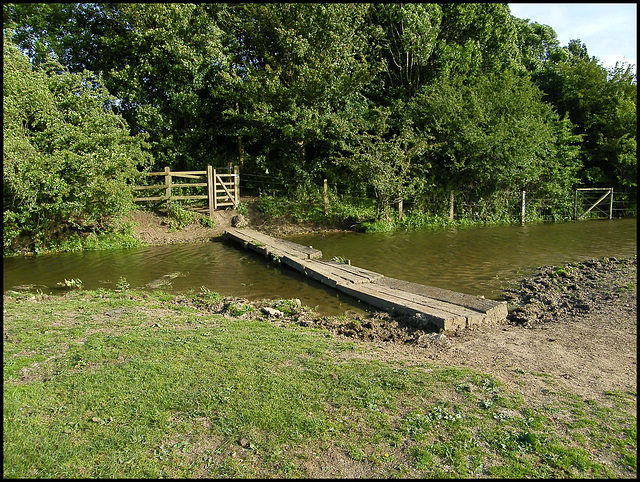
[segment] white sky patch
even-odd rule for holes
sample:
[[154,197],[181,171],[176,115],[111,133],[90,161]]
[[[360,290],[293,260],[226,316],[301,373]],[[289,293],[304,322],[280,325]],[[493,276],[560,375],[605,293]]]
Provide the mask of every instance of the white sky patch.
[[578,39],[586,45],[589,55],[598,58],[604,67],[613,67],[617,61],[623,61],[627,63],[637,65],[637,4],[633,3],[591,4],[540,4],[508,3],[511,13],[516,17],[547,25],[553,28],[561,45],[565,46],[573,39]]

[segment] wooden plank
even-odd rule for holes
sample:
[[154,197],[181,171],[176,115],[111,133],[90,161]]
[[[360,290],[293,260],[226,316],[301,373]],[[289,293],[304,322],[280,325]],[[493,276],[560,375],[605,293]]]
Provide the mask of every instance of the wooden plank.
[[165,200],[167,199],[163,196],[159,197],[154,197],[138,198],[134,198],[134,202],[150,201]]
[[467,321],[466,316],[457,316],[431,307],[427,312],[425,307],[396,297],[391,294],[385,296],[378,290],[372,289],[372,285],[338,285],[337,289],[342,292],[353,297],[361,300],[379,309],[386,311],[420,317],[425,323],[432,323],[440,329],[449,330],[454,330],[466,327]]
[[182,177],[188,179],[202,179],[202,176],[208,172],[202,170],[202,174],[198,175],[192,174],[188,174],[185,172],[176,172],[174,171],[170,173],[172,177]]
[[431,298],[456,304],[475,310],[484,312],[496,306],[499,302],[482,298],[482,297],[465,294],[449,290],[387,277],[374,281],[380,285],[401,290]]
[[165,183],[166,187],[165,192],[165,197],[168,202],[171,198],[171,174],[170,169],[169,167],[165,167]]
[[390,296],[407,303],[423,307],[423,313],[429,313],[434,312],[448,314],[456,318],[463,317],[466,319],[466,326],[468,327],[482,323],[484,318],[484,313],[480,311],[469,309],[463,306],[400,290],[373,283],[369,287],[385,296]]
[[144,190],[155,189],[160,189],[160,188],[164,189],[166,187],[163,183],[162,185],[158,185],[140,186],[133,186],[130,188],[134,191]]
[[173,184],[172,187],[207,187],[207,183],[182,183],[180,184]]
[[321,251],[313,248],[300,245],[286,240],[276,239],[253,230],[246,228],[241,229],[233,228],[228,228],[225,233],[232,238],[242,243],[251,243],[259,245],[264,245],[269,247],[270,251],[277,252],[281,254],[289,254],[304,259],[320,258],[323,255]]
[[505,320],[508,313],[507,303],[483,298],[483,297],[466,294],[444,289],[410,282],[387,277],[380,278],[373,283],[401,290],[457,305],[476,311],[480,312],[484,314],[482,320],[476,320],[479,322],[485,323],[501,322]]
[[312,278],[316,279],[329,286],[334,287],[339,283],[347,283],[356,284],[369,283],[384,276],[384,275],[353,266],[331,261],[316,260],[307,266],[307,275]]
[[214,189],[213,184],[214,186],[214,180],[212,166],[208,164],[207,169],[207,193],[208,201],[209,215],[213,220],[214,206],[214,195],[213,191]]
[[234,195],[235,197],[234,202],[236,206],[238,206],[240,202],[240,187],[239,168],[236,164],[234,167],[234,179],[233,177],[234,183]]
[[211,172],[212,177],[211,180],[212,187],[210,191],[212,195],[213,207],[214,210],[217,210],[217,197],[215,192],[216,176],[216,169],[212,169]]
[[190,200],[207,199],[207,195],[193,195],[191,196],[173,196],[172,195],[171,200]]

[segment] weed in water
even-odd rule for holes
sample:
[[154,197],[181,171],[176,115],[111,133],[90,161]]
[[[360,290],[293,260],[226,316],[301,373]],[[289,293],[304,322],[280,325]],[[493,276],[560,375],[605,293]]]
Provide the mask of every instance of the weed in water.
[[83,283],[81,279],[69,279],[71,280],[64,279],[64,281],[62,282],[57,282],[57,285],[60,286],[77,289],[82,289],[83,285]]

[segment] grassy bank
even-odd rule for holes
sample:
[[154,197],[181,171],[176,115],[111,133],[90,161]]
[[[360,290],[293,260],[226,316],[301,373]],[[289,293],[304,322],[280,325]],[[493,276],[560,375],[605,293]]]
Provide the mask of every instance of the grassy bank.
[[[251,304],[226,300],[211,292],[182,296],[161,292],[71,291],[64,297],[11,293],[4,296],[3,472],[5,477],[540,477],[634,477],[636,473],[636,393],[610,392],[607,407],[555,388],[551,380],[543,405],[525,398],[519,391],[504,391],[501,380],[482,370],[460,369],[407,359],[384,361],[373,344],[336,337],[323,330],[294,324],[302,308],[287,300],[271,302],[286,318],[255,316],[261,309]],[[529,373],[514,367],[525,385],[529,377],[546,378],[545,373]]]

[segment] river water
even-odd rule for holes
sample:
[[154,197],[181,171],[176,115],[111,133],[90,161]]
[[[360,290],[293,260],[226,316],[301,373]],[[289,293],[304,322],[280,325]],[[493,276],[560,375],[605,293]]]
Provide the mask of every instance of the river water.
[[[322,250],[324,259],[342,257],[351,260],[351,264],[391,277],[499,300],[503,289],[532,273],[540,266],[561,264],[593,258],[630,256],[637,253],[637,218],[618,220],[596,220],[516,226],[484,227],[386,233],[337,233],[291,236],[286,239]],[[45,293],[62,293],[67,290],[56,284],[66,279],[81,279],[86,289],[113,288],[123,279],[133,288],[159,288],[178,293],[192,291],[199,292],[202,286],[226,296],[236,296],[254,300],[265,298],[280,299],[297,298],[323,315],[338,315],[347,312],[362,312],[366,309],[356,301],[284,267],[270,263],[260,256],[228,242],[199,243],[49,255],[3,259],[3,291],[20,289],[39,290]]]

